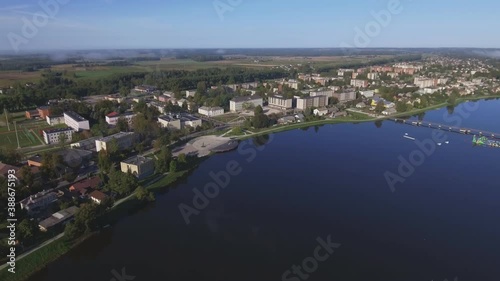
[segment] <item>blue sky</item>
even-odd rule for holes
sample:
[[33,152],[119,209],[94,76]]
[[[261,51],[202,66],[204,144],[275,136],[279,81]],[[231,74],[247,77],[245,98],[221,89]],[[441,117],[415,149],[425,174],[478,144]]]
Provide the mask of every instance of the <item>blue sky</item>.
[[[500,8],[500,2],[491,0],[400,0],[400,13],[391,13],[391,19],[386,26],[382,26],[374,20],[373,12],[388,11],[388,6],[393,0],[312,0],[306,1],[278,0],[68,0],[3,0],[0,9],[0,50],[12,50],[16,44],[18,50],[121,48],[237,48],[284,47],[338,47],[344,45],[362,47],[469,47],[492,48],[500,47],[500,20],[497,15]],[[68,2],[58,5],[58,10],[45,24],[41,22],[31,34],[23,31],[23,27],[34,23],[33,16],[38,14],[39,21],[47,18],[39,16],[46,13],[40,3]],[[374,23],[380,27],[362,40],[356,29],[363,30]]]

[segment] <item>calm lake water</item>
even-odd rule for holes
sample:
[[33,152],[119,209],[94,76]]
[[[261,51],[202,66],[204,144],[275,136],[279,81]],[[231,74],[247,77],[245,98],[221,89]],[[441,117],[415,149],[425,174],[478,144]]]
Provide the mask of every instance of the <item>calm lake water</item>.
[[[385,121],[380,123],[330,125],[286,132],[243,142],[238,151],[214,156],[205,162],[184,182],[157,196],[157,202],[123,219],[103,233],[89,240],[36,275],[30,280],[121,280],[113,275],[112,270],[135,277],[133,281],[152,280],[282,280],[284,273],[314,254],[319,238],[341,244],[326,260],[319,262],[312,272],[302,278],[292,273],[286,276],[290,280],[299,280],[380,281],[412,281],[473,280],[477,281],[500,280],[500,149],[473,147],[470,136],[451,133],[444,134],[450,143],[436,146],[436,150],[401,183],[396,183],[393,193],[383,175],[388,171],[398,175],[399,156],[409,160],[409,155],[418,150],[416,143],[402,137],[405,133],[422,141],[431,138],[433,130]],[[446,108],[425,113],[424,120],[454,125],[459,121],[462,126],[500,133],[500,102],[496,100],[462,104],[450,115]],[[179,210],[179,204],[193,205],[193,187],[202,190],[207,183],[213,182],[209,172],[224,171],[231,161],[238,161],[241,173],[230,178],[230,184],[198,214],[190,216],[190,225],[186,224]],[[309,259],[309,268],[315,264]]]

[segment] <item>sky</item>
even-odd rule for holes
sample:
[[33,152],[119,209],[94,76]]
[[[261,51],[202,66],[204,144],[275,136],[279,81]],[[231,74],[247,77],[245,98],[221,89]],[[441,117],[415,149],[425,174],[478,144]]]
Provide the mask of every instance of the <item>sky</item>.
[[401,48],[450,47],[500,48],[500,20],[498,16],[500,1],[488,0],[465,1],[461,0],[303,0],[88,0],[2,0],[0,6],[0,50],[15,51],[48,50],[176,48],[279,48],[396,47]]

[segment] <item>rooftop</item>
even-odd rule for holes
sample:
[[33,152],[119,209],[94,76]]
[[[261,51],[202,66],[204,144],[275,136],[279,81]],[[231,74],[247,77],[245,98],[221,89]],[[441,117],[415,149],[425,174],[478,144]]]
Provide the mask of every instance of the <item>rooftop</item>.
[[66,111],[68,112],[64,112],[64,114],[73,119],[80,122],[83,121],[87,121],[86,119],[75,112],[73,111]]
[[119,133],[105,137],[98,139],[98,141],[107,142],[112,140],[113,139],[117,139],[133,135],[135,134],[132,132],[121,132]]
[[89,194],[91,195],[88,195],[92,198],[96,199],[100,201],[105,200],[103,199],[107,198],[107,195],[100,191],[96,190]]
[[245,102],[257,100],[261,99],[263,98],[257,95],[252,95],[254,96],[250,96],[236,97],[231,100],[233,102]]
[[50,217],[40,222],[39,225],[40,226],[46,229],[47,229],[56,225],[63,221],[73,217],[79,209],[78,207],[74,206],[68,208],[55,213]]
[[123,161],[123,163],[131,165],[141,165],[152,161],[154,161],[150,158],[139,156],[136,156],[132,157]]
[[62,132],[73,131],[73,129],[69,127],[64,128],[54,129],[49,129],[43,130],[44,133],[49,134]]

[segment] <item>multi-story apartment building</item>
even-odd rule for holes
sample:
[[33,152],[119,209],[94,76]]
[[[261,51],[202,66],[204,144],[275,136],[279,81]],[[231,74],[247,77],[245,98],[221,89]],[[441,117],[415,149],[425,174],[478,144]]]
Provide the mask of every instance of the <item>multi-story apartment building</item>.
[[364,88],[368,87],[368,82],[367,80],[353,79],[352,78],[350,85],[354,87],[357,87]]
[[78,114],[72,111],[67,111],[69,112],[64,112],[64,116],[65,124],[70,127],[74,129],[76,131],[86,130],[90,130],[90,128],[89,121],[84,118]]
[[370,80],[375,80],[379,79],[379,74],[375,72],[372,72],[367,74],[367,78]]
[[68,128],[55,129],[51,129],[43,130],[43,134],[45,143],[48,144],[56,144],[60,143],[63,138],[62,136],[63,134],[66,142],[71,142],[74,131],[73,129],[68,127]]
[[428,78],[424,77],[416,77],[414,80],[414,84],[420,88],[424,88],[433,87],[437,86],[437,79]]
[[201,107],[198,109],[198,113],[205,116],[212,117],[223,115],[224,115],[224,109],[220,107],[207,107],[203,106],[205,107]]
[[251,96],[237,97],[230,101],[230,111],[232,112],[236,112],[244,110],[245,106],[243,105],[247,104],[253,107],[262,106],[263,106],[263,100],[260,96],[254,95],[255,96]]
[[112,143],[115,139],[118,147],[118,150],[123,150],[127,149],[132,148],[135,142],[136,138],[135,134],[132,132],[122,132],[109,136],[97,139],[95,142],[96,142],[96,151],[98,152],[102,150],[108,150],[111,143]]
[[277,108],[280,109],[285,110],[293,108],[293,99],[290,98],[286,98],[280,95],[269,96],[269,107]]
[[356,99],[356,93],[354,92],[344,92],[340,93],[334,93],[333,96],[334,97],[340,102],[345,102],[352,101]]
[[302,110],[313,107],[320,108],[325,107],[328,103],[328,97],[324,96],[315,96],[313,97],[309,96],[311,97],[299,98],[297,100],[297,109]]

